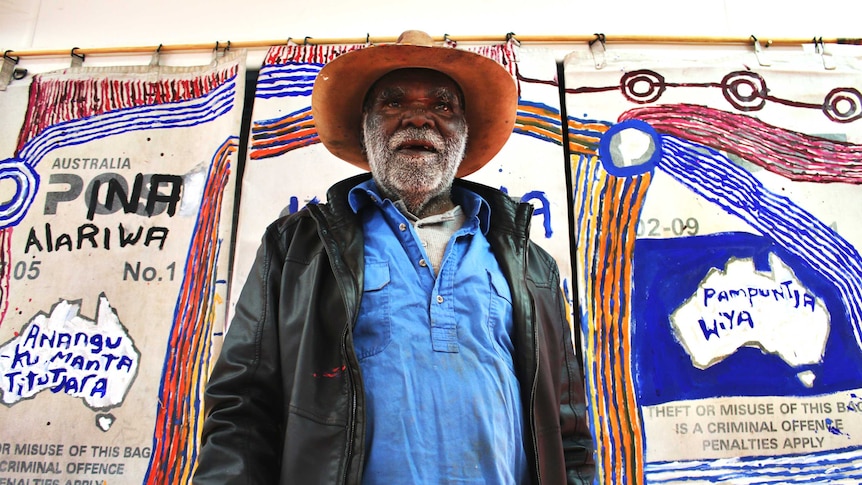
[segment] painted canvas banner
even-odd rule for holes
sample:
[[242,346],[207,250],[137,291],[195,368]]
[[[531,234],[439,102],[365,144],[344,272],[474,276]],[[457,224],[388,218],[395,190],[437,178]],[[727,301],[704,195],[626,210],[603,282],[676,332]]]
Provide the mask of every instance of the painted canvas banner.
[[572,54],[565,60],[565,86],[571,154],[579,309],[583,325],[589,402],[600,478],[604,484],[753,483],[858,484],[862,478],[862,235],[857,210],[862,202],[862,105],[860,59],[801,52],[773,52],[759,64],[755,55],[681,51],[646,55],[608,49],[607,65],[599,70],[591,54]]
[[[232,284],[231,301],[235,301],[245,280],[266,226],[281,215],[295,212],[307,204],[325,201],[326,189],[339,180],[360,173],[358,168],[333,156],[319,143],[310,108],[311,92],[315,77],[324,64],[339,54],[367,47],[363,45],[338,46],[290,44],[271,48],[260,70],[251,125],[248,160],[244,168]],[[531,232],[533,239],[556,257],[566,284],[570,281],[568,198],[560,116],[559,92],[555,82],[556,66],[552,53],[547,50],[519,48],[514,40],[504,44],[472,47],[468,49],[496,60],[506,67],[518,83],[521,95],[518,116],[513,136],[497,157],[468,178],[501,189],[513,196],[530,202],[536,207]]]
[[187,484],[193,467],[202,414],[201,395],[212,357],[213,333],[223,328],[227,304],[227,269],[234,200],[234,176],[243,98],[245,51],[219,53],[210,65],[198,67],[76,67],[13,82],[0,96],[0,193],[0,400],[0,476],[9,483],[36,484],[118,483]]

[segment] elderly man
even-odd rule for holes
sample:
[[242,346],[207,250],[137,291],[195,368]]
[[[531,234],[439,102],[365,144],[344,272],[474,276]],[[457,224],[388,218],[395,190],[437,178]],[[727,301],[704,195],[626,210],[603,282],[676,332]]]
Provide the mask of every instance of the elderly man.
[[321,70],[313,90],[312,109],[321,142],[335,155],[372,172],[336,183],[328,192],[326,204],[312,205],[269,226],[206,391],[207,414],[194,483],[293,484],[542,484],[591,483],[593,474],[592,445],[584,417],[584,391],[553,259],[528,239],[531,206],[514,202],[500,191],[459,179],[483,166],[499,151],[512,132],[517,103],[516,85],[506,70],[488,58],[460,50],[433,46],[427,34],[409,31],[395,44],[370,47],[338,57]]

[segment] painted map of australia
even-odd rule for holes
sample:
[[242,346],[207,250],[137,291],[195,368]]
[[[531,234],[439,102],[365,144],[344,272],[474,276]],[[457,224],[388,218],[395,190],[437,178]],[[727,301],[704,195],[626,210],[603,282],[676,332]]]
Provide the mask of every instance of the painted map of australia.
[[[730,259],[723,270],[713,269],[701,282],[697,291],[672,313],[670,320],[676,338],[686,351],[695,367],[705,369],[723,360],[744,346],[759,348],[764,353],[776,355],[793,368],[822,362],[830,327],[830,315],[823,302],[800,283],[791,269],[776,254],[769,254],[771,273],[757,272],[751,259]],[[796,375],[809,388],[815,377],[809,370]]]
[[50,314],[39,313],[28,322],[14,338],[0,346],[0,392],[4,404],[11,405],[47,390],[82,399],[88,407],[97,410],[105,410],[121,404],[137,374],[140,354],[104,294],[100,298],[95,322],[79,316],[80,303],[61,300],[52,309]]

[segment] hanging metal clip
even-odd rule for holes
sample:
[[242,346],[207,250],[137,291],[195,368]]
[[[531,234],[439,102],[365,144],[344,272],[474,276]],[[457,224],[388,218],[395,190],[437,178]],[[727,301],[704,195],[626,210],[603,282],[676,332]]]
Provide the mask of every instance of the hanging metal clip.
[[229,51],[231,46],[231,42],[232,41],[228,40],[224,48],[220,52],[220,49],[222,44],[218,41],[216,41],[215,46],[213,50],[213,61],[217,61],[220,58],[225,56]]
[[[749,36],[752,41],[755,55],[757,59],[759,65],[763,67],[769,67],[771,64],[767,59],[762,47],[758,39],[753,35]],[[771,42],[767,41],[767,46],[769,46]]]
[[85,54],[77,53],[78,47],[73,47],[70,52],[71,60],[71,67],[81,67],[85,59]]
[[516,46],[520,47],[521,46],[521,42],[517,38],[515,33],[513,32],[508,32],[506,35],[506,39],[507,43],[512,43]]
[[821,56],[822,63],[825,70],[832,70],[836,69],[831,53],[827,52],[822,36],[818,38],[816,37],[812,39],[813,43],[814,43],[815,53]]
[[151,67],[156,67],[160,65],[160,53],[163,46],[163,44],[159,44],[159,45],[152,55],[149,65]]
[[[516,34],[513,32],[508,32],[506,35],[506,43],[513,55],[513,59],[516,64],[520,62],[520,49],[521,44],[520,40],[516,38]],[[503,61],[503,65],[508,65],[504,55]]]
[[[13,79],[22,79],[26,74],[27,70],[17,69],[15,67],[19,61],[19,57],[8,55],[12,50],[8,50],[3,53],[2,65],[0,65],[0,91],[4,91]],[[23,70],[23,75],[18,78],[18,74]]]
[[[602,33],[595,33],[595,38],[588,43],[589,48],[594,61],[595,69],[599,70],[606,67],[606,36]],[[601,49],[595,48],[596,45],[600,45]]]

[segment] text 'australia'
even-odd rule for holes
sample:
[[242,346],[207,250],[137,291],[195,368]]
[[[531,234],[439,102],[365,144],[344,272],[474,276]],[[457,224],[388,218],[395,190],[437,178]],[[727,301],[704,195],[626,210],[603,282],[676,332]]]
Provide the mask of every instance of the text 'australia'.
[[94,170],[106,170],[127,169],[131,169],[130,159],[127,157],[64,157],[60,158],[56,158],[51,168],[53,169]]

